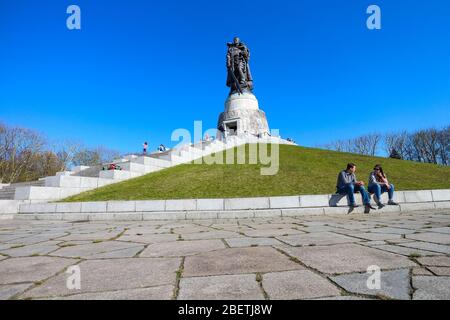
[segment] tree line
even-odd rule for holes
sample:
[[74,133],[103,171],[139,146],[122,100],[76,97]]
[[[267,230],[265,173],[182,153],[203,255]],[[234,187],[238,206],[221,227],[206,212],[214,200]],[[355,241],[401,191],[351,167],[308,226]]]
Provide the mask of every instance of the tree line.
[[100,146],[98,147],[88,147],[77,141],[67,141],[49,142],[44,135],[36,131],[20,127],[13,127],[0,123],[0,183],[12,183],[28,181],[33,181],[46,176],[54,176],[56,172],[68,170],[73,166],[83,165],[90,166],[98,165],[112,160],[112,159],[120,157],[120,152]]
[[336,151],[354,153],[363,155],[374,156],[382,154],[391,158],[443,165],[447,166],[450,165],[450,126],[440,129],[431,128],[419,130],[412,132],[402,131],[402,132],[383,134],[377,133],[373,133],[346,140],[337,140],[323,146],[323,148]]

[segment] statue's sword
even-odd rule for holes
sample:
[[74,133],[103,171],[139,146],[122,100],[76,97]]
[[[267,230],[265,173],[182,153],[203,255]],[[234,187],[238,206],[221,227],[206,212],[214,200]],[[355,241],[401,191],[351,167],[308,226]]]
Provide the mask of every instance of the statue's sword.
[[231,57],[231,68],[230,66],[232,77],[235,83],[237,89],[240,94],[243,94],[243,92],[239,82],[234,72],[234,53]]
[[236,86],[239,93],[242,94],[243,94],[243,92],[238,80],[235,75],[234,73],[234,69],[232,66],[231,71],[231,73]]

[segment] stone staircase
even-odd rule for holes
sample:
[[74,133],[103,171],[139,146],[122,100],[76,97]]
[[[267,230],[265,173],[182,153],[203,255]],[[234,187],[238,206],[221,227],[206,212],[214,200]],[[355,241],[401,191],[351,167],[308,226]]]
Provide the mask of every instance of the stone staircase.
[[153,172],[162,170],[198,159],[209,155],[218,152],[241,145],[249,143],[257,143],[294,144],[277,137],[269,137],[259,138],[252,136],[246,136],[242,137],[234,136],[229,136],[225,142],[217,140],[183,145],[165,152],[150,154],[146,156],[140,155],[129,155],[122,158],[114,160],[112,163],[120,166],[121,170],[103,170],[103,166],[95,166],[91,167],[83,166],[74,167],[71,171],[58,172],[55,176],[46,177],[34,182],[22,183],[5,186],[0,190],[0,199],[5,200],[14,200],[31,203],[55,201],[90,190],[137,177]]
[[35,186],[37,187],[41,186],[45,186],[45,180],[39,180],[37,181],[27,182],[11,184],[0,189],[0,200],[10,200],[14,199],[15,192],[16,188],[21,187]]

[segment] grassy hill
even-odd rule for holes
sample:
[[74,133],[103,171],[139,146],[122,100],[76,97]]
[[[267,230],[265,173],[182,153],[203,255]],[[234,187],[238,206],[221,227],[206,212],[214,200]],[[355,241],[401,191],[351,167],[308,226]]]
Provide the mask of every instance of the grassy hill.
[[384,158],[366,156],[309,148],[280,145],[280,166],[278,174],[271,176],[261,176],[260,171],[261,165],[240,165],[236,164],[228,165],[187,164],[174,167],[137,178],[83,193],[64,200],[69,201],[137,200],[156,199],[224,198],[316,194],[326,194],[335,192],[336,179],[339,171],[344,169],[348,162],[356,163],[358,180],[364,180],[367,184],[368,176],[376,163],[382,165],[391,183],[395,184],[397,190],[450,189],[450,167]]

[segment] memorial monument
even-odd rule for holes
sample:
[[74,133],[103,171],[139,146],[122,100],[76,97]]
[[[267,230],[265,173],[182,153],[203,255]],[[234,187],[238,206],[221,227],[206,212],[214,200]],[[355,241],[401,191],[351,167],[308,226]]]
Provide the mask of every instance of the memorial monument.
[[251,74],[249,62],[250,58],[250,52],[247,46],[236,37],[232,43],[227,43],[228,48],[226,57],[227,75],[226,85],[230,88],[230,92],[225,104],[225,111],[219,115],[218,125],[219,135],[222,139],[231,136],[238,136],[251,135],[261,137],[269,135],[269,128],[265,113],[259,109],[258,101],[253,93],[253,79]]

